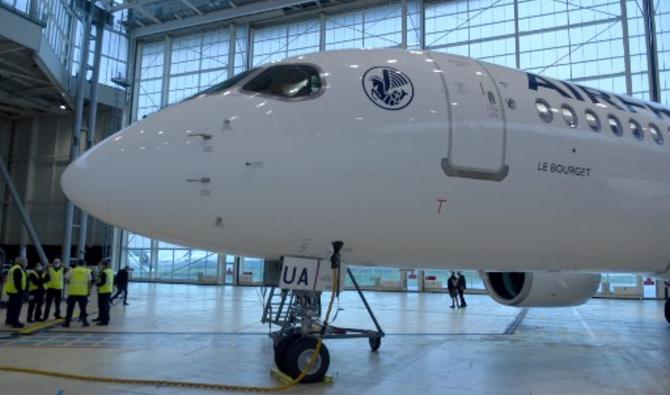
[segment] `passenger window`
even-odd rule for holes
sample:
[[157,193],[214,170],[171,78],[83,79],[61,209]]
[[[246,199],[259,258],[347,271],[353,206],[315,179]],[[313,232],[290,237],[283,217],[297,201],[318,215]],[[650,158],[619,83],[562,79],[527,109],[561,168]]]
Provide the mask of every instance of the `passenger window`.
[[653,140],[659,145],[663,145],[664,143],[664,138],[662,134],[657,126],[653,124],[649,124],[649,132],[652,137]]
[[623,136],[623,131],[621,123],[617,117],[613,115],[610,114],[608,117],[608,123],[613,134],[619,137]]
[[279,65],[270,67],[252,80],[244,85],[243,89],[251,92],[255,92],[285,98],[301,98],[317,94],[321,89],[321,79],[318,70],[314,67],[306,65]]
[[632,119],[629,120],[629,125],[631,132],[635,138],[639,141],[643,141],[644,139],[644,134],[642,129],[640,125],[636,120]]
[[564,104],[563,106],[562,104],[561,110],[563,117],[567,125],[572,128],[576,128],[578,125],[578,121],[577,116],[573,108],[569,106]]
[[586,121],[591,130],[595,132],[600,132],[602,126],[599,118],[596,113],[595,113],[591,110],[586,110],[585,115]]
[[550,106],[545,100],[541,99],[537,99],[536,102],[536,109],[540,118],[541,119],[546,123],[551,123],[553,120],[553,114],[551,110]]

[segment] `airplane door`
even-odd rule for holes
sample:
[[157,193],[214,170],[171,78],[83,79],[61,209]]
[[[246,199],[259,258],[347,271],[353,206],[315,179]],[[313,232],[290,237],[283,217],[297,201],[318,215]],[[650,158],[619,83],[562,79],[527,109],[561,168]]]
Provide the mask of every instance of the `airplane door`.
[[457,56],[435,58],[443,70],[441,74],[445,85],[450,116],[449,127],[449,143],[447,155],[442,161],[443,170],[449,176],[495,181],[500,181],[505,178],[508,172],[508,167],[505,163],[506,135],[506,127],[504,109],[499,91],[494,79],[485,66],[474,60]]

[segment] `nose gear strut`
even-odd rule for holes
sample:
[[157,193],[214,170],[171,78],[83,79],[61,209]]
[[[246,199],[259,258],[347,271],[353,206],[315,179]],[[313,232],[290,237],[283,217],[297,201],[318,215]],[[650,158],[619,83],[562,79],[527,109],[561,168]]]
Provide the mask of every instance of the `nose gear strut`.
[[[385,335],[357,282],[351,270],[347,267],[347,273],[377,330],[334,327],[328,323],[334,298],[340,294],[341,274],[341,251],[344,244],[340,241],[333,241],[332,252],[329,259],[333,275],[332,297],[322,322],[321,291],[289,289],[278,289],[279,281],[273,282],[267,297],[262,322],[270,324],[270,335],[273,340],[275,351],[274,359],[279,370],[294,378],[304,369],[305,359],[314,352],[318,339],[368,338],[372,351],[377,351],[381,344],[381,338]],[[330,355],[326,346],[322,343],[315,362],[302,381],[306,383],[323,381],[330,363]],[[272,325],[277,325],[279,329],[272,331]]]

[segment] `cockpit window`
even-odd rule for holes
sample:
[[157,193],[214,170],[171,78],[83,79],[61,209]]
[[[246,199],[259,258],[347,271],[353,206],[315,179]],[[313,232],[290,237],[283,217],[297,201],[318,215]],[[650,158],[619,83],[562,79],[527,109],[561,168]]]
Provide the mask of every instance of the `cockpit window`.
[[214,85],[203,91],[197,95],[204,94],[209,94],[228,89],[232,87],[244,79],[248,76],[259,70],[259,68],[254,68],[245,71],[236,75],[229,79],[218,84]]
[[259,75],[243,86],[244,90],[290,99],[307,97],[317,94],[321,89],[322,84],[319,71],[315,67],[307,65],[279,65],[270,67]]

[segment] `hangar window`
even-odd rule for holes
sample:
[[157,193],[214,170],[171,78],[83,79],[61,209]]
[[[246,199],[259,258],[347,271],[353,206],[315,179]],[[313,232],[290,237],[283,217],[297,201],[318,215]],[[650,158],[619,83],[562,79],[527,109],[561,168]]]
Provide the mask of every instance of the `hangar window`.
[[244,90],[290,99],[295,98],[303,98],[317,94],[321,89],[321,80],[319,71],[314,66],[304,65],[278,65],[270,67],[259,75],[243,86]]
[[573,108],[569,106],[564,104],[561,108],[561,112],[565,121],[568,126],[572,128],[576,128],[578,125],[578,121],[577,116]]
[[541,99],[537,99],[536,102],[536,109],[540,118],[541,119],[546,123],[551,123],[553,120],[553,114],[550,106],[545,100]]
[[608,117],[608,123],[613,134],[620,137],[623,135],[623,131],[621,123],[617,117],[613,115],[610,114]]
[[596,113],[591,110],[586,110],[585,115],[586,121],[591,130],[595,132],[600,132],[601,130],[601,126],[602,126],[599,118]]
[[664,141],[664,138],[658,127],[654,124],[650,124],[649,127],[649,132],[655,142],[660,145],[663,145]]
[[634,137],[639,141],[643,141],[644,139],[644,133],[641,126],[640,125],[636,120],[630,118],[629,123],[630,130]]

